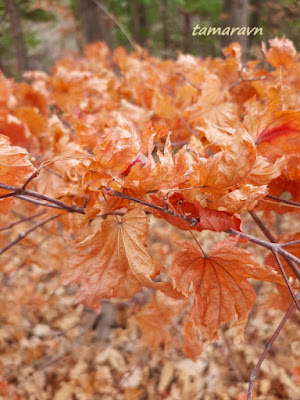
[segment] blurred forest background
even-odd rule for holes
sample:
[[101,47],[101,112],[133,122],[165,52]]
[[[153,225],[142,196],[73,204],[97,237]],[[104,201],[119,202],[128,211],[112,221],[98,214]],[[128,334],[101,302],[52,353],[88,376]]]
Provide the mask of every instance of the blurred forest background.
[[[213,57],[220,56],[222,47],[234,40],[240,42],[243,46],[246,58],[257,58],[260,54],[261,42],[277,36],[286,36],[298,47],[300,35],[300,0],[294,0],[169,0],[97,0],[98,5],[92,0],[0,0],[0,67],[6,75],[20,78],[24,70],[38,69],[49,71],[55,60],[83,50],[85,44],[101,40],[105,41],[111,49],[124,45],[128,50],[132,49],[129,38],[133,42],[148,49],[152,54],[165,58],[175,58],[179,52],[189,53],[203,57],[209,56]],[[263,28],[263,35],[234,37],[214,35],[206,36],[192,36],[193,27],[197,25],[211,27],[239,27],[246,26]]]

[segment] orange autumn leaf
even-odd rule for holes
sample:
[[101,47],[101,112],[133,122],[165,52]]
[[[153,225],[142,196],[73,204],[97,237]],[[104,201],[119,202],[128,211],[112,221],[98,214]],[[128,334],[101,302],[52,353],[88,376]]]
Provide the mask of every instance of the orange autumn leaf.
[[[9,138],[5,136],[0,134],[0,182],[3,184],[17,186],[22,185],[32,174],[35,170],[35,168],[29,160],[27,151],[20,147],[15,146],[11,147],[10,145]],[[5,198],[0,201],[0,209],[2,212],[6,212],[10,203],[11,199]],[[0,189],[0,196],[9,193],[7,190]]]
[[254,143],[251,138],[242,126],[238,126],[235,130],[224,129],[224,133],[220,132],[219,138],[225,138],[220,144],[222,150],[218,152],[211,157],[207,158],[200,156],[195,153],[193,167],[193,171],[190,175],[189,181],[192,187],[202,187],[207,188],[213,192],[223,191],[240,183],[250,172],[256,160],[256,151]]
[[40,113],[37,108],[31,107],[20,107],[15,111],[14,115],[21,121],[25,123],[28,127],[30,131],[33,136],[40,136],[45,133],[47,129],[47,125],[48,121],[47,118]]
[[183,325],[183,338],[184,336],[183,353],[194,361],[195,361],[197,357],[198,356],[202,353],[203,349],[203,344],[202,340],[198,337],[192,322],[187,320],[186,320]]
[[190,168],[189,156],[185,147],[181,148],[173,157],[171,150],[171,146],[170,135],[168,135],[163,152],[157,150],[158,161],[156,162],[152,154],[154,147],[154,135],[150,138],[148,150],[148,158],[145,157],[137,163],[133,163],[128,174],[124,180],[124,187],[133,189],[137,188],[141,190],[146,190],[151,191],[163,189],[169,189],[178,186],[181,182],[185,181],[189,172]]
[[300,365],[296,365],[298,366],[291,368],[291,372],[292,372],[294,376],[294,380],[297,385],[300,385]]
[[256,160],[250,173],[247,178],[247,182],[257,186],[262,185],[268,184],[272,180],[279,176],[286,165],[286,160],[284,156],[277,159],[274,163],[270,163],[267,159],[259,155]]
[[276,38],[268,40],[271,48],[267,49],[266,45],[263,41],[262,45],[262,49],[267,60],[273,67],[278,68],[282,66],[287,68],[291,67],[295,64],[297,57],[297,52],[292,42],[285,37],[281,38]]
[[190,317],[203,339],[210,341],[218,338],[218,330],[222,323],[227,323],[237,319],[234,325],[237,330],[236,341],[243,339],[244,328],[250,311],[256,299],[255,291],[246,278],[252,278],[260,280],[283,283],[283,281],[279,274],[270,267],[261,265],[251,258],[251,252],[234,246],[238,239],[230,237],[224,241],[217,244],[212,248],[209,256],[204,256],[195,244],[187,241],[179,242],[181,250],[175,254],[169,271],[175,288],[188,297],[190,293],[190,285],[193,284],[194,302],[190,313]]
[[256,143],[258,153],[262,155],[272,162],[283,156],[290,156],[299,153],[300,149],[299,134],[300,136],[300,112],[293,110],[282,110],[281,97],[282,93],[280,88],[274,88],[268,92],[268,98],[266,104],[259,101],[254,97],[247,102],[246,107],[246,114],[244,118],[244,124],[248,130],[253,139]]
[[[249,184],[242,184],[237,189],[231,190],[224,194],[220,193],[201,193],[196,194],[196,199],[201,206],[210,208],[216,210],[224,211],[231,214],[236,213],[240,214],[244,212],[252,209],[257,203],[260,199],[263,199],[268,192],[268,189],[266,185],[260,186],[256,186]],[[191,199],[193,199],[193,193],[191,193]],[[187,199],[190,198],[186,195]]]
[[103,141],[93,149],[97,162],[104,172],[114,175],[118,175],[125,171],[134,161],[139,153],[140,147],[137,134],[123,128],[115,127],[108,130]]
[[86,304],[95,310],[100,311],[101,306],[99,300],[103,298],[124,298],[131,297],[145,286],[161,290],[167,294],[180,298],[180,294],[173,290],[169,282],[153,282],[152,279],[157,276],[162,269],[162,265],[150,257],[146,252],[148,229],[148,220],[146,214],[139,209],[133,209],[117,221],[114,216],[109,216],[101,224],[101,228],[94,234],[89,236],[77,245],[78,250],[73,259],[69,262],[60,279],[60,284],[65,285],[71,283],[72,285],[79,284],[79,289],[76,296],[76,301]]
[[159,296],[157,292],[156,296],[151,298],[151,302],[141,307],[141,308],[133,318],[132,321],[140,328],[142,336],[142,340],[153,350],[163,343],[164,348],[167,350],[168,345],[172,338],[170,331],[174,317],[177,315],[182,305],[174,304],[171,299],[166,298],[163,295]]
[[29,160],[27,151],[21,147],[15,146],[10,146],[9,138],[5,136],[0,134],[0,178],[2,183],[9,185],[15,185],[17,186],[25,182],[26,179],[34,172],[35,168]]

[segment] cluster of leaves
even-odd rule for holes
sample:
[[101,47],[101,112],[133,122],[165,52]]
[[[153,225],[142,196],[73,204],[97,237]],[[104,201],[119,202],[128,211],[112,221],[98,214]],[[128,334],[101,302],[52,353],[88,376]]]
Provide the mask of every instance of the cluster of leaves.
[[[9,230],[4,230],[0,239],[4,246],[0,252],[15,251],[13,245],[44,224],[50,224],[45,234],[61,235],[76,246],[74,255],[68,259],[60,280],[61,285],[80,285],[75,299],[100,312],[100,300],[112,298],[127,299],[145,287],[158,290],[175,299],[191,299],[190,322],[185,324],[186,353],[194,357],[191,347],[201,352],[201,345],[191,345],[196,330],[199,341],[215,341],[222,323],[233,322],[236,328],[236,340],[241,341],[249,313],[255,301],[255,292],[247,278],[277,283],[282,308],[289,306],[292,300],[282,275],[282,268],[293,281],[293,289],[297,289],[295,270],[289,263],[299,260],[298,232],[277,239],[282,243],[297,242],[281,255],[287,255],[287,262],[276,262],[279,247],[263,241],[257,243],[277,252],[262,265],[253,259],[249,251],[238,245],[240,237],[252,238],[240,229],[242,214],[248,211],[260,211],[271,226],[275,213],[299,213],[300,172],[299,165],[300,138],[299,85],[299,56],[290,40],[277,38],[270,41],[270,48],[262,47],[271,71],[259,68],[259,61],[241,62],[241,47],[234,43],[223,50],[225,58],[205,59],[180,54],[176,61],[156,59],[140,48],[129,55],[123,47],[111,52],[102,42],[88,46],[82,58],[69,58],[58,62],[50,75],[40,72],[25,73],[26,82],[17,83],[0,75],[0,146],[0,209],[5,224],[16,225],[15,217],[20,209],[28,219],[42,218],[36,225],[15,239],[11,238]],[[148,213],[192,234],[191,239],[178,243],[179,247],[168,270],[147,253]],[[176,309],[156,299],[136,316],[136,320],[152,347],[169,340],[165,330],[162,339],[148,333],[159,331],[164,323],[169,324]],[[204,230],[235,234],[215,245],[207,256],[193,232]],[[41,216],[32,213],[38,207],[49,210]],[[279,205],[280,195],[288,204]]]

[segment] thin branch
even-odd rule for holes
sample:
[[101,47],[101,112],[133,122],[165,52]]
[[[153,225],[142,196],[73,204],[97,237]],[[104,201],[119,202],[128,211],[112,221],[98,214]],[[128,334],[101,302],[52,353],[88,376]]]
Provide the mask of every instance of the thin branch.
[[193,136],[197,136],[197,134],[186,122],[183,118],[179,117],[180,120],[185,127]]
[[286,322],[294,309],[295,305],[293,302],[291,305],[286,312],[286,313],[271,338],[266,345],[266,346],[250,376],[249,385],[247,396],[247,400],[251,400],[255,381],[258,373],[263,362],[271,348]]
[[134,43],[130,37],[130,36],[125,30],[122,26],[112,14],[108,11],[106,7],[97,0],[93,0],[96,5],[115,23],[119,28],[122,32],[132,47],[134,51],[137,51],[137,49]]
[[42,200],[44,200],[57,205],[61,208],[65,209],[66,211],[79,213],[84,214],[84,208],[80,207],[73,206],[56,199],[34,191],[20,188],[16,187],[17,186],[8,185],[0,183],[0,189],[4,189],[13,192],[12,196],[24,195]]
[[[261,246],[267,248],[273,252],[276,251],[284,257],[300,265],[300,259],[282,248],[280,246],[278,243],[271,243],[260,239],[248,234],[232,229],[225,230],[225,232],[231,235],[238,236],[245,238],[256,244]],[[199,222],[199,218],[191,218],[184,215],[177,214],[177,213],[165,206],[165,207],[158,206],[143,200],[138,199],[127,195],[117,191],[110,188],[107,188],[109,195],[116,196],[130,200],[146,206],[157,210],[161,212],[167,213],[175,217],[183,219],[184,221],[188,221],[192,226],[194,226]],[[300,271],[297,267],[290,264],[293,271],[300,281]]]
[[286,200],[272,195],[267,194],[269,195],[264,196],[270,199],[274,200],[278,202],[280,202],[291,205],[298,207],[300,207],[300,203],[298,202],[293,201],[289,200]]
[[179,72],[178,72],[175,74],[181,77],[181,78],[189,84],[196,89],[200,91],[202,90],[201,87],[200,87],[192,82],[182,74]]
[[24,190],[25,190],[27,186],[33,179],[37,177],[40,171],[39,169],[36,169],[32,175],[26,180],[21,189]]
[[243,71],[239,70],[238,73],[239,76],[237,80],[230,86],[228,90],[230,91],[240,84],[240,83],[245,82],[250,82],[266,80],[267,78],[266,76],[262,76],[257,78],[244,79],[242,76],[242,72]]
[[251,216],[254,221],[258,226],[264,234],[270,241],[270,242],[275,243],[277,242],[275,237],[273,235],[265,225],[260,219],[253,211],[249,211],[250,216]]
[[[266,242],[266,241],[259,239],[251,235],[232,229],[229,229],[225,231],[225,232],[231,235],[238,236],[245,238],[249,240],[254,243],[266,248],[267,248],[273,252],[276,251],[283,256],[295,262],[295,263],[300,265],[300,259],[288,252],[281,248],[279,244],[275,243]],[[300,280],[300,271],[298,270],[293,271],[299,280]]]
[[10,229],[15,226],[24,222],[31,220],[40,216],[44,214],[45,214],[46,211],[42,211],[29,217],[23,218],[2,228],[0,228],[0,231],[2,231]]
[[28,197],[21,195],[15,195],[14,197],[31,203],[35,204],[39,206],[42,206],[56,209],[64,211],[66,211],[64,208],[60,207],[57,205],[49,203],[46,203],[42,201],[37,200],[33,198]]
[[[273,243],[278,243],[276,239],[273,235],[265,225],[260,219],[254,212],[250,211],[249,213],[255,222],[269,240]],[[297,266],[293,261],[288,258],[284,256],[285,259],[288,264],[298,279],[299,281],[300,275],[299,269]],[[281,244],[279,245],[282,247],[283,247]]]
[[122,193],[115,190],[113,190],[113,194],[112,195],[130,200],[146,206],[157,210],[164,213],[167,213],[175,217],[183,219],[185,221],[189,222],[191,226],[195,226],[199,221],[199,218],[192,218],[188,217],[185,215],[178,214],[172,210],[167,206],[163,207],[156,205],[153,204],[146,201],[135,198]]
[[279,257],[277,253],[278,252],[273,252],[273,253],[275,257],[279,268],[282,274],[287,285],[288,289],[290,292],[295,304],[297,307],[300,312],[300,306],[296,296],[291,286],[285,271],[283,267]]
[[36,224],[25,232],[20,232],[16,239],[8,243],[1,249],[0,250],[0,255],[1,255],[6,251],[23,239],[27,236],[32,232],[38,228],[44,225],[54,219],[60,216],[61,215],[54,215]]
[[62,112],[60,108],[56,105],[54,105],[55,107],[55,114],[65,127],[70,130],[71,135],[74,142],[77,142],[77,139],[75,131],[70,123],[63,118],[62,116]]
[[298,240],[293,241],[286,243],[280,243],[281,248],[282,247],[285,247],[295,245],[300,243],[300,239]]

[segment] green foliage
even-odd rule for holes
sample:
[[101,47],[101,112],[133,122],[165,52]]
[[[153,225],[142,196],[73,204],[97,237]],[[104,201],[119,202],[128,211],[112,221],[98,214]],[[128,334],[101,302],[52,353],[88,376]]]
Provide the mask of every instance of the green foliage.
[[38,8],[33,10],[27,11],[24,12],[23,15],[24,18],[33,22],[51,22],[55,23],[57,22],[57,18],[55,14]]

